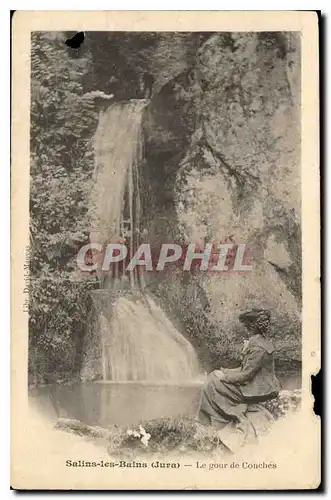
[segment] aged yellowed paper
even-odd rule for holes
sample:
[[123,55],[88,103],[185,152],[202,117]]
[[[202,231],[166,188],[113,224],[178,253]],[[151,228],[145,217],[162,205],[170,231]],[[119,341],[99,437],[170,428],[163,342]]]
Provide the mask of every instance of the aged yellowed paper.
[[12,54],[12,330],[11,373],[12,403],[11,486],[16,489],[187,490],[314,489],[320,484],[320,420],[314,413],[310,379],[320,368],[318,32],[318,19],[314,12],[59,12],[19,12],[14,14]]

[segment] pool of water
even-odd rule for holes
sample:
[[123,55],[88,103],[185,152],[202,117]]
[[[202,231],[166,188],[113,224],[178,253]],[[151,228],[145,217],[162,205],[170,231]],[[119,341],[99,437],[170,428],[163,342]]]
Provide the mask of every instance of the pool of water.
[[134,383],[92,383],[79,384],[36,388],[30,391],[30,402],[36,406],[43,414],[52,419],[59,417],[64,417],[77,419],[89,425],[107,426],[111,424],[120,424],[125,425],[134,424],[144,420],[186,414],[194,414],[198,408],[201,384],[195,384],[182,386],[160,384]]
[[[195,415],[198,408],[202,381],[184,385],[164,384],[154,384],[146,382],[95,382],[66,385],[50,385],[31,389],[29,395],[30,403],[49,419],[54,420],[59,417],[77,419],[89,425],[107,426],[113,424],[129,425],[156,418],[173,417],[184,414]],[[290,376],[279,376],[283,389],[294,389],[301,386],[300,376],[294,374]]]

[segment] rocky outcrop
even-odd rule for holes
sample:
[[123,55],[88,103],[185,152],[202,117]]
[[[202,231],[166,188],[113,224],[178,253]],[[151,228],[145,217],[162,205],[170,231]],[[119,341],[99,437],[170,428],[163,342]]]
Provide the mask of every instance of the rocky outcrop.
[[206,370],[217,367],[220,363],[231,363],[240,356],[242,331],[237,319],[240,311],[253,307],[265,307],[271,309],[278,361],[289,363],[301,360],[301,332],[300,157],[300,41],[297,34],[285,32],[261,33],[104,33],[90,33],[85,42],[94,64],[85,90],[100,89],[107,93],[114,93],[114,100],[139,97],[139,77],[146,73],[153,77],[154,83],[150,105],[145,110],[143,124],[145,161],[140,166],[142,211],[141,226],[151,244],[166,241],[196,242],[202,246],[207,242],[222,242],[247,243],[254,267],[250,273],[209,276],[195,276],[176,271],[170,276],[154,275],[147,284],[159,298],[177,326],[194,345]]
[[[190,340],[199,348],[209,335],[215,360],[222,354],[227,358],[236,358],[242,329],[237,320],[238,312],[253,307],[265,307],[272,311],[274,339],[280,360],[301,360],[300,305],[301,301],[300,190],[300,132],[299,107],[300,53],[299,40],[295,34],[279,33],[220,33],[211,35],[200,47],[190,68],[171,82],[153,98],[145,119],[147,163],[144,167],[144,176],[161,179],[160,183],[156,180],[152,190],[167,191],[167,196],[158,198],[158,218],[169,215],[169,206],[174,208],[168,224],[182,241],[199,243],[232,241],[247,244],[252,255],[253,271],[242,275],[185,277],[179,275],[158,284],[158,291],[175,315],[181,315],[189,337],[192,330]],[[149,228],[156,224],[147,204],[145,208],[145,224]],[[171,237],[165,229],[164,239]],[[170,98],[162,98],[162,92]]]

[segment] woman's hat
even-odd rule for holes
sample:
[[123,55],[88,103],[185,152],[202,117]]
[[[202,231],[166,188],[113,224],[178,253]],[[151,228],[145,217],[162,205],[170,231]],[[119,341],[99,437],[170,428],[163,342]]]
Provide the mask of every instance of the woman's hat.
[[259,323],[269,322],[270,320],[271,315],[269,310],[263,309],[253,309],[251,310],[243,313],[239,315],[239,321],[245,325],[246,325],[254,323],[260,324]]

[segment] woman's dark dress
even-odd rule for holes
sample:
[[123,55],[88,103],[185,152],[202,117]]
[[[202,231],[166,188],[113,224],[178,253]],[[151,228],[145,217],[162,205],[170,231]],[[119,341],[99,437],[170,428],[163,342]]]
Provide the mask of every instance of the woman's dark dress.
[[198,420],[205,425],[211,425],[216,423],[219,428],[224,427],[232,422],[238,423],[245,420],[248,406],[255,405],[273,398],[277,396],[279,389],[279,383],[275,375],[274,364],[274,348],[272,343],[262,335],[258,334],[250,338],[244,350],[244,355],[242,366],[238,368],[230,370],[222,370],[225,374],[225,380],[220,380],[217,375],[217,371],[211,373],[202,391],[200,406],[198,416]]

